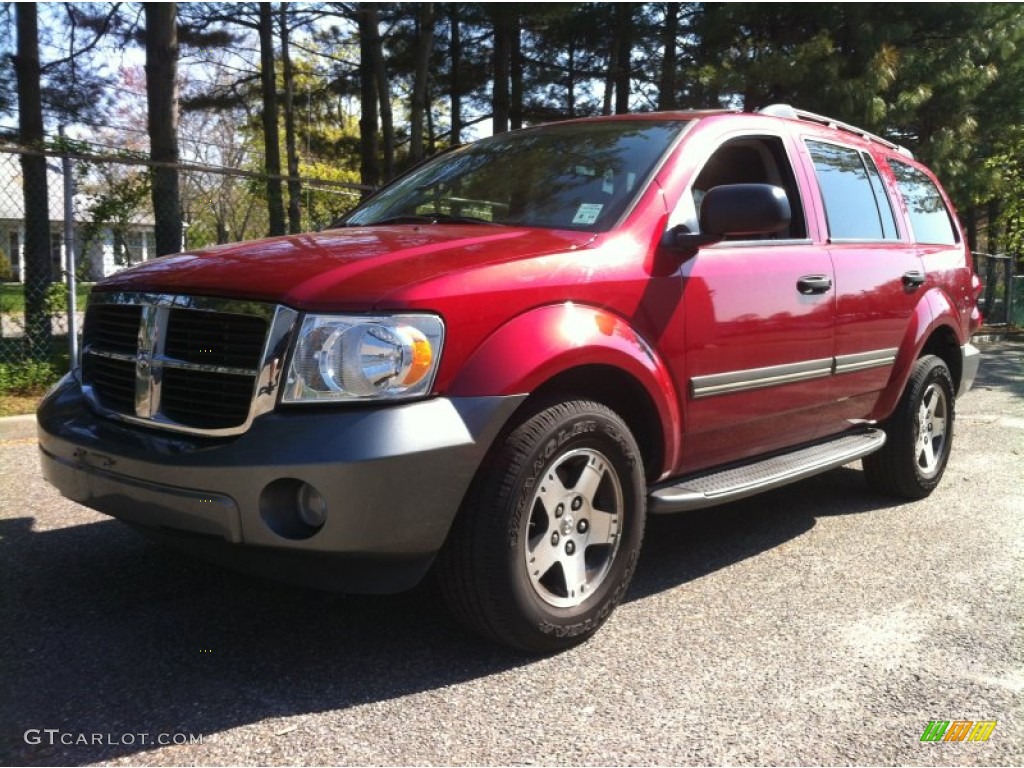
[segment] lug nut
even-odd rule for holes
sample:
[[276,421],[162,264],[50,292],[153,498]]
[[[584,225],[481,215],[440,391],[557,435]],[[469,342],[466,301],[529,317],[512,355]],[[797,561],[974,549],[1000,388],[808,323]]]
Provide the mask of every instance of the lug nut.
[[552,546],[557,546],[560,540],[559,532],[552,532],[551,541]]
[[564,504],[560,503],[555,507],[555,514],[556,518],[561,518],[564,513],[565,509]]
[[576,496],[571,503],[571,507],[573,511],[578,511],[583,505],[583,500],[581,496]]
[[585,519],[580,519],[577,525],[577,531],[581,534],[585,534],[589,528],[589,522]]
[[576,547],[573,541],[570,540],[566,542],[565,551],[567,555],[573,555],[575,551]]

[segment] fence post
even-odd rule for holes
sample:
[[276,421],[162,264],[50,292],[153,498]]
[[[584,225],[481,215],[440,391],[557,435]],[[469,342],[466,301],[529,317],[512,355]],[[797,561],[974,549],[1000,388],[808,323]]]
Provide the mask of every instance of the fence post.
[[[78,360],[78,346],[76,314],[77,310],[76,283],[76,268],[74,246],[74,201],[75,187],[72,161],[68,153],[67,147],[63,145],[62,165],[64,204],[64,235],[65,267],[67,290],[69,361],[69,370],[74,370]],[[64,133],[63,126],[59,126],[59,134],[63,139]]]

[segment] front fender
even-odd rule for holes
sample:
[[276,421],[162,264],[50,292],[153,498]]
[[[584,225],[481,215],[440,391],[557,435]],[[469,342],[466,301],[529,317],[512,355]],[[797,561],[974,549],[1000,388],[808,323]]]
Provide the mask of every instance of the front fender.
[[896,359],[887,385],[877,402],[870,418],[879,421],[886,419],[894,412],[911,374],[914,365],[925,346],[936,332],[947,332],[961,345],[967,341],[959,335],[958,313],[954,304],[943,291],[933,288],[924,295],[915,307],[902,342],[899,347]]
[[512,319],[489,336],[471,355],[455,377],[449,391],[452,397],[471,396],[475,394],[508,395],[530,393],[559,374],[582,366],[601,365],[612,367],[628,374],[644,388],[658,412],[666,466],[677,466],[680,451],[681,417],[675,387],[666,367],[649,344],[622,317],[595,307],[566,302],[533,309]]

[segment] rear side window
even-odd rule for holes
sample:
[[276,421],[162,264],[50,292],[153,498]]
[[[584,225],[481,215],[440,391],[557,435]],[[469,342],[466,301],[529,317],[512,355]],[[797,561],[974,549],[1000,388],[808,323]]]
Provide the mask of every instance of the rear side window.
[[907,205],[915,241],[920,243],[954,245],[958,240],[957,234],[952,222],[952,218],[935,184],[921,171],[905,163],[890,159],[889,163],[897,180],[898,188]]
[[808,141],[807,145],[813,161],[826,212],[831,240],[896,240],[898,235],[891,206],[882,186],[877,169],[869,156],[856,149],[822,142]]

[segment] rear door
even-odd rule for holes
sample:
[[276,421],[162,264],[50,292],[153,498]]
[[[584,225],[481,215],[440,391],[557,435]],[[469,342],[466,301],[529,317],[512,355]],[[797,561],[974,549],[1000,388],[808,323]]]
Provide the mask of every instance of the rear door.
[[890,377],[899,346],[904,339],[913,310],[924,289],[924,267],[901,216],[896,216],[888,186],[873,155],[862,148],[816,139],[805,140],[817,179],[828,229],[828,243],[836,278],[835,374],[831,384],[831,404],[825,415],[825,432],[841,432],[853,422],[867,418]]

